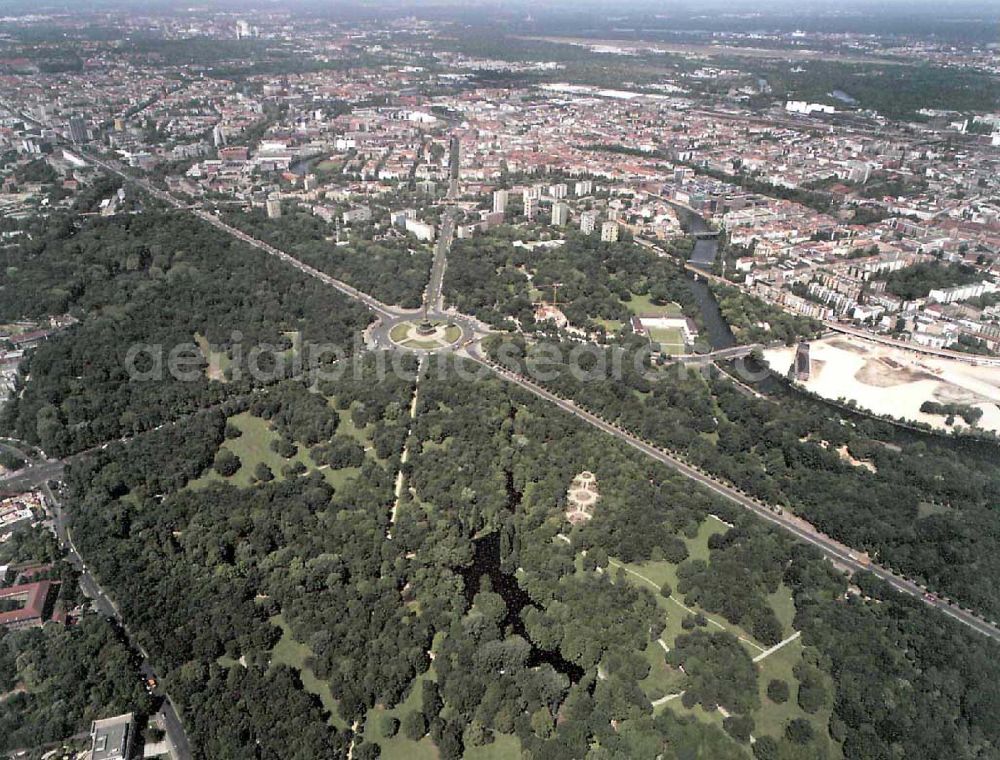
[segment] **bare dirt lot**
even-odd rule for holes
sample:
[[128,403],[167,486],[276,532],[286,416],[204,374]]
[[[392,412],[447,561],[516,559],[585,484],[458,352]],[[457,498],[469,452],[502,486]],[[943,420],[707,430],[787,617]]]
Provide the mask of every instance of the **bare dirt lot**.
[[[924,356],[899,348],[883,346],[852,338],[838,337],[811,342],[812,374],[802,386],[826,398],[853,400],[861,407],[877,413],[926,423],[946,430],[945,417],[921,413],[920,406],[926,401],[965,404],[983,409],[979,427],[1000,432],[1000,368],[977,366],[954,360]],[[790,366],[794,356],[795,348],[778,348],[765,351],[765,357],[773,369],[782,373]]]

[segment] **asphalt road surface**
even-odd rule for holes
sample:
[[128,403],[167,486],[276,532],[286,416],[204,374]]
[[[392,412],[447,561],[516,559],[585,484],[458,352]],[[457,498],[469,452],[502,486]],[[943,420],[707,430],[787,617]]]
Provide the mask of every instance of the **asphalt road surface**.
[[860,561],[851,549],[822,534],[806,530],[796,521],[773,511],[766,505],[694,468],[663,450],[649,444],[615,424],[608,422],[568,400],[555,395],[535,383],[488,360],[473,346],[467,353],[474,360],[490,368],[503,378],[548,401],[581,420],[617,438],[650,457],[669,466],[681,474],[792,534],[801,540],[818,548],[826,558],[853,571],[867,571],[884,581],[898,591],[912,596],[981,634],[1000,641],[1000,629],[972,613],[964,610],[933,594],[917,584],[902,578],[880,566]]
[[45,461],[24,468],[0,479],[0,494],[9,493],[20,493],[44,484],[50,480],[58,480],[62,478],[64,466],[62,461]]
[[428,285],[425,293],[424,308],[429,313],[437,313],[442,311],[442,301],[443,281],[447,258],[447,254],[450,248],[454,232],[455,223],[452,208],[444,212],[437,242],[435,246],[434,256]]
[[[159,684],[160,679],[156,673],[145,651],[136,641],[117,608],[101,587],[89,570],[74,545],[58,500],[50,489],[45,487],[53,512],[53,524],[59,543],[67,552],[67,558],[80,573],[79,582],[81,590],[91,601],[96,610],[107,617],[116,621],[125,633],[131,646],[142,655],[140,670],[144,678],[155,678]],[[153,695],[163,698],[160,711],[164,718],[166,739],[176,760],[191,760],[193,756],[187,736],[172,702],[169,696],[158,686]]]

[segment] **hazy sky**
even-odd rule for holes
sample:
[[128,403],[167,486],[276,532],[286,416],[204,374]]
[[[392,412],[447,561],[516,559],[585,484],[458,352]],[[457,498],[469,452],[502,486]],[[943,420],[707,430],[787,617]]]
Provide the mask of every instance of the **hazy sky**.
[[[607,0],[0,0],[0,15],[10,16],[51,12],[123,11],[154,12],[213,10],[238,11],[244,9],[293,11],[297,8],[308,13],[334,17],[379,16],[412,13],[440,18],[452,15],[484,22],[496,19],[529,17],[538,20],[616,24],[624,19],[676,21],[679,28],[699,28],[693,21],[701,20],[700,28],[746,31],[762,28],[761,18],[773,27],[815,29],[827,31],[860,31],[917,33],[954,32],[955,25],[967,25],[975,18],[981,26],[971,31],[978,39],[996,39],[998,30],[989,22],[1000,19],[1000,3],[996,0],[813,0],[626,0],[610,4]],[[741,28],[736,16],[753,17]],[[866,22],[873,22],[873,28],[867,29]]]

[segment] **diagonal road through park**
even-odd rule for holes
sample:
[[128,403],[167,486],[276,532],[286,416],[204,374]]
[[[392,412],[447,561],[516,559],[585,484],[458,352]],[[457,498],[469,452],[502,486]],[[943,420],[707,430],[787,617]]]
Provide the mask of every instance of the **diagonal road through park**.
[[[644,455],[670,467],[678,473],[820,550],[825,558],[854,572],[868,571],[898,591],[919,600],[978,633],[1000,641],[1000,630],[997,626],[879,565],[860,560],[852,549],[786,515],[686,462],[682,458],[644,440],[617,424],[604,419],[572,401],[558,396],[537,383],[494,362],[483,354],[479,342],[483,332],[478,321],[467,315],[440,312],[440,291],[447,251],[451,241],[450,228],[437,253],[426,295],[431,296],[425,306],[428,315],[462,322],[465,330],[474,337],[463,339],[460,347],[450,346],[441,349],[467,357],[512,383],[637,450]],[[384,304],[373,297],[302,262],[290,255],[223,222],[208,211],[186,206],[169,194],[103,160],[84,154],[84,158],[136,185],[174,208],[191,213],[222,231],[284,261],[368,307],[380,321],[390,321],[403,315],[405,311]]]

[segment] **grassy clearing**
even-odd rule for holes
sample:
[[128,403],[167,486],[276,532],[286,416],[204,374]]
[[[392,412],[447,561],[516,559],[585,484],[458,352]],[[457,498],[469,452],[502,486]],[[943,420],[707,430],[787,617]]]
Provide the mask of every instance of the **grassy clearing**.
[[[828,701],[826,706],[813,715],[805,713],[797,704],[798,683],[792,670],[802,657],[803,647],[800,639],[788,644],[758,664],[759,670],[759,694],[761,707],[752,714],[755,723],[754,736],[768,735],[777,738],[783,737],[787,723],[796,718],[804,718],[812,724],[816,738],[812,743],[826,746],[830,757],[840,757],[842,753],[839,745],[829,738],[828,725],[832,710],[832,683],[826,678]],[[768,683],[773,679],[784,680],[790,686],[790,697],[784,704],[773,703],[766,695]]]
[[[760,663],[759,674],[759,694],[761,707],[753,715],[756,726],[755,733],[777,737],[782,736],[786,725],[792,719],[803,715],[796,703],[797,683],[792,670],[802,657],[802,642],[798,640],[787,645]],[[775,678],[787,682],[792,692],[789,700],[782,704],[773,703],[766,695],[768,683]]]
[[693,559],[701,559],[710,562],[710,550],[708,546],[709,539],[712,535],[725,533],[729,528],[723,521],[713,515],[711,515],[700,524],[697,535],[692,539],[685,538],[689,553],[689,557]]
[[651,641],[643,653],[650,665],[649,674],[638,683],[640,687],[650,700],[654,701],[669,694],[675,694],[682,690],[685,677],[681,672],[668,666],[665,661],[665,651],[657,641]]
[[[755,726],[752,734],[757,737],[768,735],[780,740],[788,723],[795,718],[804,718],[812,724],[816,738],[812,747],[823,746],[829,751],[828,757],[835,758],[841,756],[840,747],[828,737],[828,723],[832,708],[826,707],[813,715],[806,714],[797,704],[797,681],[793,673],[794,666],[801,659],[803,649],[800,640],[795,640],[758,664],[758,686],[760,706],[751,713]],[[702,722],[714,725],[722,729],[724,717],[719,710],[708,712],[699,705],[687,709],[679,698],[653,709],[658,710],[669,709],[680,715],[690,716]],[[789,700],[782,704],[773,703],[767,696],[767,685],[773,679],[781,679],[790,685],[791,693]],[[822,756],[819,752],[813,753],[808,750],[802,750],[810,756]],[[670,693],[677,693],[680,689],[676,689]]]
[[679,317],[683,316],[683,312],[680,306],[676,303],[658,304],[652,302],[648,294],[633,294],[631,300],[623,302],[624,304],[633,314],[645,316],[672,317]]
[[381,721],[384,716],[392,716],[401,721],[408,712],[422,710],[422,681],[434,678],[433,670],[429,671],[415,678],[403,702],[392,708],[376,707],[368,711],[363,728],[364,741],[380,744],[381,758],[389,760],[432,760],[438,757],[437,749],[428,735],[417,741],[412,741],[400,733],[391,738],[383,737],[381,731]]
[[625,323],[620,321],[597,318],[594,318],[592,321],[604,327],[605,331],[610,335],[618,332],[622,328]]
[[225,375],[226,369],[230,366],[231,362],[230,358],[226,352],[212,350],[211,346],[207,338],[199,333],[195,333],[194,338],[200,352],[208,363],[206,370],[206,375],[208,379],[224,383],[228,382]]
[[[270,444],[281,436],[271,428],[268,421],[244,412],[228,419],[243,432],[239,438],[225,440],[221,445],[234,453],[241,460],[241,468],[230,478],[223,478],[213,468],[188,484],[191,488],[204,487],[214,482],[228,482],[243,488],[250,487],[255,482],[253,474],[256,467],[261,461],[269,467],[276,480],[283,480],[282,467],[297,461],[310,470],[318,469],[310,457],[306,448],[300,444],[294,457],[286,459],[270,448]],[[342,487],[348,478],[358,475],[359,468],[346,468],[338,471],[325,468],[320,470],[334,488]]]
[[724,717],[718,710],[708,712],[698,704],[695,705],[691,708],[686,708],[680,699],[675,699],[659,709],[669,709],[680,715],[690,716],[703,723],[711,724],[722,730]]
[[775,613],[782,626],[783,636],[788,638],[793,632],[793,628],[792,623],[794,619],[795,611],[795,607],[791,592],[782,582],[775,592],[767,596],[767,600],[768,604]]
[[518,760],[522,757],[520,741],[514,736],[499,734],[491,744],[479,747],[466,747],[463,756],[463,760]]
[[320,699],[324,707],[330,715],[328,722],[341,730],[349,728],[346,721],[339,715],[337,702],[330,690],[329,684],[317,678],[307,662],[312,653],[308,646],[295,640],[288,625],[281,614],[270,618],[270,622],[282,630],[282,636],[271,652],[271,666],[284,664],[298,671],[305,691],[315,695]]
[[421,450],[424,452],[434,450],[445,450],[449,448],[453,440],[453,436],[446,436],[441,442],[426,440],[422,441],[422,446]]
[[[821,744],[828,749],[830,757],[840,757],[840,747],[828,737],[828,725],[832,708],[828,705],[813,715],[806,714],[797,704],[797,681],[792,670],[802,657],[803,647],[800,639],[789,643],[757,664],[760,707],[752,713],[756,726],[753,735],[781,738],[788,723],[795,718],[805,718],[811,722],[817,737],[816,746]],[[653,591],[666,616],[666,627],[660,637],[671,648],[677,636],[684,633],[680,623],[688,613],[680,604],[690,607],[676,591],[676,566],[665,561],[621,565],[632,572],[626,574],[627,580]],[[682,691],[685,678],[679,671],[673,671],[665,665],[665,652],[658,642],[652,641],[642,653],[650,663],[650,672],[639,684],[651,701]],[[709,560],[708,540],[711,535],[725,531],[728,527],[718,518],[711,516],[700,524],[696,537],[685,540],[691,558]],[[785,637],[791,635],[795,609],[790,590],[783,584],[766,599],[782,624]],[[656,710],[670,709],[679,714],[691,716],[700,721],[722,727],[723,715],[719,712],[707,712],[699,706],[686,709],[678,698],[659,706]],[[767,685],[773,679],[785,680],[792,689],[788,702],[779,705],[770,701],[766,696]],[[761,650],[746,641],[753,639],[748,633],[715,615],[705,615],[739,638],[751,656],[761,655]],[[675,595],[666,600],[656,590],[664,583],[670,583]],[[828,694],[832,698],[833,686],[827,677]],[[706,630],[721,630],[719,626],[710,624]]]
[[[699,526],[698,532],[694,538],[683,538],[687,546],[689,557],[693,559],[701,559],[708,562],[710,557],[710,551],[708,547],[708,539],[715,534],[724,533],[728,528],[722,521],[710,515]],[[669,583],[674,590],[677,586],[676,565],[664,560],[624,564],[627,568],[633,570],[650,579],[659,589],[665,583]]]
[[[416,677],[402,702],[394,707],[376,707],[368,711],[362,730],[366,742],[378,743],[381,750],[380,757],[384,760],[436,760],[440,754],[428,735],[415,742],[405,737],[401,732],[390,738],[382,737],[381,722],[384,716],[392,716],[401,721],[409,712],[422,710],[422,683],[426,680],[436,680],[433,664],[427,672]],[[494,743],[480,747],[466,747],[463,756],[464,760],[518,760],[521,756],[520,741],[515,737],[496,733]],[[437,648],[444,634],[438,632],[432,645],[432,651]]]
[[[766,647],[741,628],[733,625],[720,616],[708,613],[687,603],[683,595],[677,592],[677,566],[664,560],[639,563],[620,563],[612,558],[612,573],[620,566],[628,571],[626,575],[627,580],[651,591],[666,614],[666,627],[661,637],[668,647],[673,647],[676,637],[685,632],[681,625],[683,619],[694,612],[701,612],[710,622],[707,630],[712,631],[726,630],[739,638],[751,656],[757,656]],[[694,538],[684,538],[691,559],[710,560],[708,541],[710,536],[728,530],[727,526],[717,518],[710,516],[699,525],[699,531]],[[783,624],[787,618],[789,628],[794,610],[788,590],[782,587],[774,596],[775,610]],[[668,583],[674,592],[670,598],[664,598],[658,592],[664,583]],[[785,595],[785,599],[778,599],[781,592]]]
[[[671,597],[663,598],[658,591],[660,586],[652,581],[652,577],[630,565],[620,565],[645,577],[639,577],[631,572],[626,574],[627,581],[647,589],[654,594],[658,605],[663,609],[666,615],[666,626],[660,638],[672,649],[677,636],[688,632],[682,628],[682,620],[690,615],[700,612],[710,621],[705,630],[711,632],[728,631],[738,638],[752,657],[760,654],[765,648],[744,630],[731,624],[720,616],[708,613],[698,608],[686,604],[683,597],[675,591]],[[619,562],[611,566],[615,571]]]
[[350,480],[357,478],[361,472],[361,467],[348,467],[337,469],[324,468],[317,468],[322,472],[326,480],[338,491],[344,488]]
[[[360,443],[367,449],[372,446],[372,434],[374,425],[369,424],[360,429],[354,422],[352,415],[354,404],[345,409],[336,408],[334,399],[330,399],[329,404],[337,413],[339,417],[339,421],[337,429],[337,434],[347,436],[353,438]],[[374,456],[374,451],[369,451],[369,456]]]

